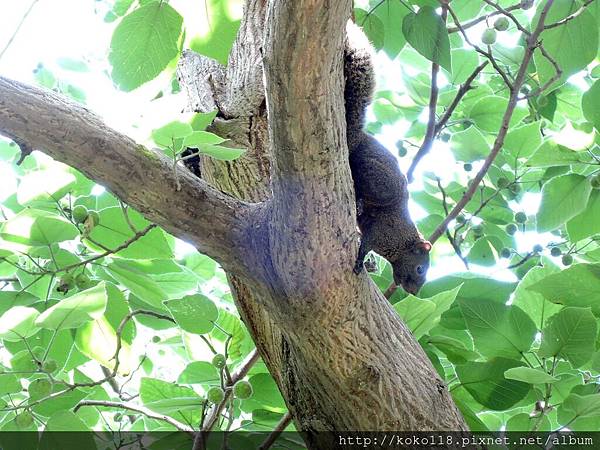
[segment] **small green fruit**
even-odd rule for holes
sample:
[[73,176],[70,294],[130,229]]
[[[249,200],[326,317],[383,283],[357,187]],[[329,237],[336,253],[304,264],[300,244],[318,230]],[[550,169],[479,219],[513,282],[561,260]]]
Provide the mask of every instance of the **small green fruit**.
[[56,360],[52,359],[48,359],[43,363],[42,370],[47,373],[51,374],[55,372],[57,370],[58,366]]
[[506,226],[506,230],[507,234],[512,235],[514,235],[517,231],[517,227],[515,224],[511,223]]
[[552,247],[551,250],[551,256],[556,257],[561,256],[562,254],[562,250],[558,247]]
[[597,174],[593,176],[590,181],[593,189],[600,189],[600,174]]
[[561,260],[563,265],[566,266],[570,266],[573,262],[573,256],[569,254],[564,254],[566,255],[563,255]]
[[217,404],[223,401],[224,397],[224,391],[219,387],[212,387],[208,390],[207,395],[207,399],[211,402],[215,404]]
[[43,398],[47,396],[51,393],[52,389],[52,385],[49,380],[45,379],[36,379],[29,384],[28,390],[29,394],[32,399],[39,399]]
[[75,278],[75,283],[77,287],[81,290],[84,290],[89,288],[91,283],[91,281],[89,277],[84,273],[79,273]]
[[472,164],[470,163],[465,163],[463,167],[466,172],[470,172],[473,168]]
[[511,251],[510,249],[505,247],[504,249],[503,247],[500,253],[501,258],[505,258],[505,259],[510,257],[511,255]]
[[545,107],[547,106],[549,102],[546,96],[541,96],[537,99],[537,103],[539,107]]
[[466,222],[466,219],[464,215],[461,214],[456,217],[456,222],[460,224],[462,224]]
[[152,342],[156,344],[157,343],[161,342],[161,337],[157,335],[154,335],[152,338]]
[[27,411],[23,411],[15,417],[15,423],[18,428],[23,429],[28,428],[32,425],[34,420],[32,415],[31,413]]
[[535,244],[537,245],[534,245],[533,250],[535,253],[541,253],[543,251],[543,247],[539,244]]
[[501,178],[498,178],[496,185],[497,183],[498,188],[503,189],[509,186],[510,182],[506,177],[499,177]]
[[480,224],[476,225],[475,225],[471,228],[474,236],[476,238],[483,236],[484,230],[483,231],[483,226]]
[[72,216],[73,220],[77,223],[84,223],[88,216],[88,209],[83,205],[77,205],[73,208],[72,212]]
[[527,215],[523,212],[517,212],[514,216],[515,222],[522,224],[526,222],[527,218]]
[[224,355],[222,354],[215,354],[212,360],[212,365],[217,368],[219,369],[223,368],[226,364],[226,359]]
[[481,40],[484,44],[488,45],[492,45],[496,42],[497,34],[496,30],[492,28],[488,28],[482,33]]
[[396,145],[398,153],[399,156],[402,157],[406,156],[407,152],[407,151],[402,140],[400,140],[396,142]]
[[235,397],[243,400],[248,398],[252,396],[253,390],[251,385],[248,381],[241,380],[236,383],[233,388],[233,392]]
[[116,422],[121,422],[123,418],[123,417],[122,413],[115,413],[113,419]]
[[494,23],[494,28],[498,31],[506,31],[509,27],[509,20],[505,17],[501,17],[497,19],[496,19]]
[[57,291],[63,293],[67,293],[67,292],[75,287],[75,279],[73,275],[69,273],[65,273],[59,280],[57,288]]
[[89,211],[89,219],[88,219],[92,227],[93,227],[97,226],[100,222],[100,217],[97,211]]
[[512,184],[510,187],[511,192],[515,194],[515,195],[518,194],[521,190],[521,186],[518,184]]

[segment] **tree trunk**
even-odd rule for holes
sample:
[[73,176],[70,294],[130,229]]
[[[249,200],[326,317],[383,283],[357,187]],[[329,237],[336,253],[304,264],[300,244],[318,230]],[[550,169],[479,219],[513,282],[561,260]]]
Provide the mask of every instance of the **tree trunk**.
[[[208,59],[186,51],[179,67],[180,82],[189,95],[190,106],[197,111],[220,110],[212,130],[248,148],[246,155],[233,162],[203,161],[201,181],[185,170],[175,170],[165,158],[108,128],[89,111],[53,93],[0,78],[0,132],[20,143],[24,149],[37,148],[80,170],[175,235],[188,241],[219,262],[227,272],[239,311],[286,402],[298,430],[310,432],[345,430],[466,430],[466,425],[446,388],[413,336],[366,274],[356,276],[352,270],[358,247],[354,195],[346,142],[343,92],[342,57],[345,23],[350,14],[351,0],[247,0],[244,18],[227,69]],[[323,448],[309,435],[308,448]]]
[[[280,329],[276,318],[260,305],[260,295],[238,278],[230,275],[230,284],[240,315],[248,327],[262,357],[276,381],[293,416],[297,429],[304,431],[343,430],[466,430],[465,425],[446,389],[418,344],[375,286],[369,282],[359,282],[347,269],[344,278],[327,280],[311,302],[314,307],[303,308],[293,334],[287,322]],[[240,160],[224,162],[205,157],[202,164],[203,178],[224,191],[246,201],[264,201],[270,197],[270,159],[267,115],[264,105],[261,55],[257,48],[263,46],[265,2],[261,0],[248,0],[245,15],[226,70],[206,58],[189,52],[179,63],[180,82],[187,88],[190,109],[206,113],[218,105],[228,105],[218,113],[229,119],[216,119],[210,130],[229,139],[237,146],[245,146],[249,150]],[[214,74],[215,67],[223,76],[220,90],[197,81]],[[320,211],[326,217],[335,212],[348,215],[354,221],[353,208],[342,212],[334,205]],[[338,259],[340,255],[327,253],[323,244],[324,263]],[[202,97],[212,99],[208,107],[202,108],[195,99]],[[347,244],[350,256],[354,255],[356,239],[354,235]],[[293,301],[285,296],[273,299],[283,305]],[[336,150],[346,158],[347,150],[342,143]],[[241,93],[253,102],[233,98]],[[317,441],[308,443],[310,448],[319,448]],[[301,237],[298,247],[305,245]]]

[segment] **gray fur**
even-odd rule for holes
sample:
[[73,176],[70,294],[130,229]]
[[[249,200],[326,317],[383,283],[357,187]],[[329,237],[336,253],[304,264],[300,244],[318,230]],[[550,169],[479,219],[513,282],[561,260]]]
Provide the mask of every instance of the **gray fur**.
[[350,165],[354,182],[357,204],[357,218],[362,237],[359,252],[354,269],[357,274],[362,271],[364,259],[369,251],[373,250],[388,260],[392,266],[395,284],[402,286],[407,292],[416,293],[424,283],[429,265],[429,252],[431,245],[423,239],[409,216],[407,180],[400,170],[396,158],[390,153],[373,137],[364,131],[366,109],[371,102],[375,83],[370,44],[362,32],[356,25],[349,22],[344,56],[345,96],[348,146],[350,154]]

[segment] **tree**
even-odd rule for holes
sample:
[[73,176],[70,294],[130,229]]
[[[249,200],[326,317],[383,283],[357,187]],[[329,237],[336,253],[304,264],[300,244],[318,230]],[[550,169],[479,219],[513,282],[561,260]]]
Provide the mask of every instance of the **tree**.
[[[597,267],[596,218],[596,83],[584,93],[566,82],[569,75],[585,72],[589,83],[598,47],[597,4],[567,0],[535,2],[535,15],[523,14],[529,3],[440,1],[441,14],[422,2],[373,2],[367,10],[355,9],[354,16],[378,49],[422,70],[416,77],[403,79],[410,105],[390,91],[379,92],[373,107],[376,120],[370,131],[403,115],[413,123],[398,149],[415,146],[409,180],[425,154],[443,151],[433,144],[446,140],[468,176],[475,162],[479,171],[464,184],[423,173],[424,190],[414,196],[430,215],[419,226],[439,248],[446,241],[466,265],[495,265],[499,256],[507,257],[519,283],[471,275],[451,275],[427,284],[418,300],[390,287],[389,264],[371,278],[351,272],[358,247],[353,189],[344,130],[342,55],[345,26],[352,2],[248,0],[226,67],[206,54],[183,52],[177,67],[178,81],[197,115],[192,123],[172,122],[152,133],[158,153],[109,128],[86,108],[51,92],[0,77],[0,132],[18,144],[23,158],[37,148],[105,187],[124,204],[90,212],[78,190],[77,175],[48,192],[32,187],[7,207],[17,214],[2,224],[0,255],[13,272],[8,274],[10,305],[0,320],[0,336],[12,347],[14,372],[20,359],[38,363],[29,374],[63,387],[36,398],[30,390],[23,402],[3,409],[14,420],[31,411],[52,421],[61,420],[35,409],[59,396],[112,382],[132,369],[122,367],[122,351],[132,340],[132,320],[148,316],[173,323],[187,333],[203,335],[220,332],[226,348],[225,363],[216,363],[226,392],[209,414],[200,396],[187,415],[153,403],[151,390],[168,392],[164,398],[197,395],[183,386],[165,386],[159,379],[141,381],[141,406],[99,398],[77,399],[67,419],[90,406],[130,409],[187,431],[211,429],[231,399],[232,385],[247,373],[257,356],[240,350],[236,374],[229,371],[227,352],[236,337],[208,297],[187,294],[177,278],[173,294],[161,285],[170,269],[148,267],[146,258],[165,259],[148,235],[165,231],[188,242],[220,264],[226,272],[238,313],[285,401],[296,428],[303,431],[356,430],[484,430],[496,426],[491,411],[510,411],[509,429],[544,430],[563,426],[589,428],[598,421]],[[126,91],[158,75],[178,53],[182,17],[166,2],[143,2],[128,13],[130,1],[111,43],[112,79]],[[37,357],[27,342],[51,333],[50,343],[63,331],[81,327],[74,340],[78,352],[104,366],[104,377],[96,381],[80,375],[73,383],[42,369],[49,352]],[[581,262],[559,273],[540,245],[524,255],[517,253],[513,234],[533,228],[554,234],[547,248],[567,266],[576,255]],[[485,30],[482,45],[475,44],[469,30],[485,23],[520,38],[519,45],[507,48],[495,42],[497,31]],[[560,144],[559,133],[576,126],[591,136],[587,150],[577,152]],[[535,217],[520,211],[524,192],[541,192],[541,206]],[[73,295],[74,272],[91,275],[102,282]],[[109,353],[91,348],[95,331],[112,335]],[[84,247],[76,256],[55,244],[79,237]],[[149,64],[145,46],[127,40],[136,35],[141,42],[162,44]],[[183,160],[196,164],[199,155],[201,179],[177,163]],[[120,242],[98,225],[128,229]],[[45,208],[22,209],[28,202],[44,200]],[[307,447],[320,448],[315,436],[307,435]],[[56,303],[55,287],[69,297]],[[428,107],[426,127],[417,118]],[[104,268],[88,271],[97,260]],[[21,290],[34,298],[22,301]]]

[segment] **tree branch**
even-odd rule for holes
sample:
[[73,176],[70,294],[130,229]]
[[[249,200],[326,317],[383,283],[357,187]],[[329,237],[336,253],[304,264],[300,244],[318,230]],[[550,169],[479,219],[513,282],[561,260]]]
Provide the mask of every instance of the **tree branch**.
[[129,410],[140,413],[147,417],[165,422],[171,425],[180,431],[192,434],[194,430],[188,426],[177,421],[169,416],[156,413],[142,406],[124,402],[123,402],[88,400],[82,400],[75,406],[74,411],[75,412],[82,407],[87,406],[96,406],[114,408]]
[[[413,173],[420,160],[430,151],[436,136],[436,123],[437,119],[436,112],[439,92],[439,88],[437,82],[440,65],[434,62],[433,61],[431,71],[431,83],[430,96],[428,110],[429,115],[426,132],[423,142],[412,162],[410,167],[407,172],[407,179],[410,184],[413,180]],[[448,0],[441,0],[442,6],[441,18],[444,23],[446,23],[448,8]]]
[[275,442],[290,423],[292,419],[291,415],[288,410],[284,415],[278,423],[274,429],[260,446],[258,450],[266,450],[270,448]]
[[137,144],[129,138],[106,126],[101,119],[82,106],[52,92],[0,77],[0,133],[50,155],[56,159],[80,170],[91,179],[103,185],[121,199],[141,212],[150,220],[158,224],[174,235],[194,245],[202,252],[214,258],[227,268],[237,273],[250,272],[243,266],[244,254],[242,247],[249,216],[254,209],[252,205],[234,199],[221,193],[187,171],[181,169],[176,176],[172,169],[172,162],[162,155]]
[[[316,292],[329,278],[350,275],[357,244],[354,196],[345,133],[346,126],[343,94],[342,53],[346,22],[350,15],[351,0],[306,0],[286,1],[278,0],[269,3],[264,64],[272,158],[273,216],[269,232],[274,268],[282,284],[299,298],[304,297],[300,303],[305,307],[310,304],[311,292]],[[330,214],[334,207],[343,214]],[[323,243],[327,243],[327,251],[323,250]],[[332,262],[331,254],[337,255]]]
[[502,120],[501,126],[491,151],[481,168],[472,181],[467,191],[438,227],[437,227],[429,238],[430,242],[434,243],[443,234],[447,228],[449,223],[458,216],[458,215],[471,199],[496,157],[502,149],[505,137],[508,131],[510,121],[517,103],[520,89],[524,82],[528,65],[533,55],[534,50],[539,46],[538,38],[544,29],[544,24],[549,10],[553,3],[553,0],[548,0],[540,15],[538,23],[534,30],[527,38],[525,52],[511,91],[508,104]]

